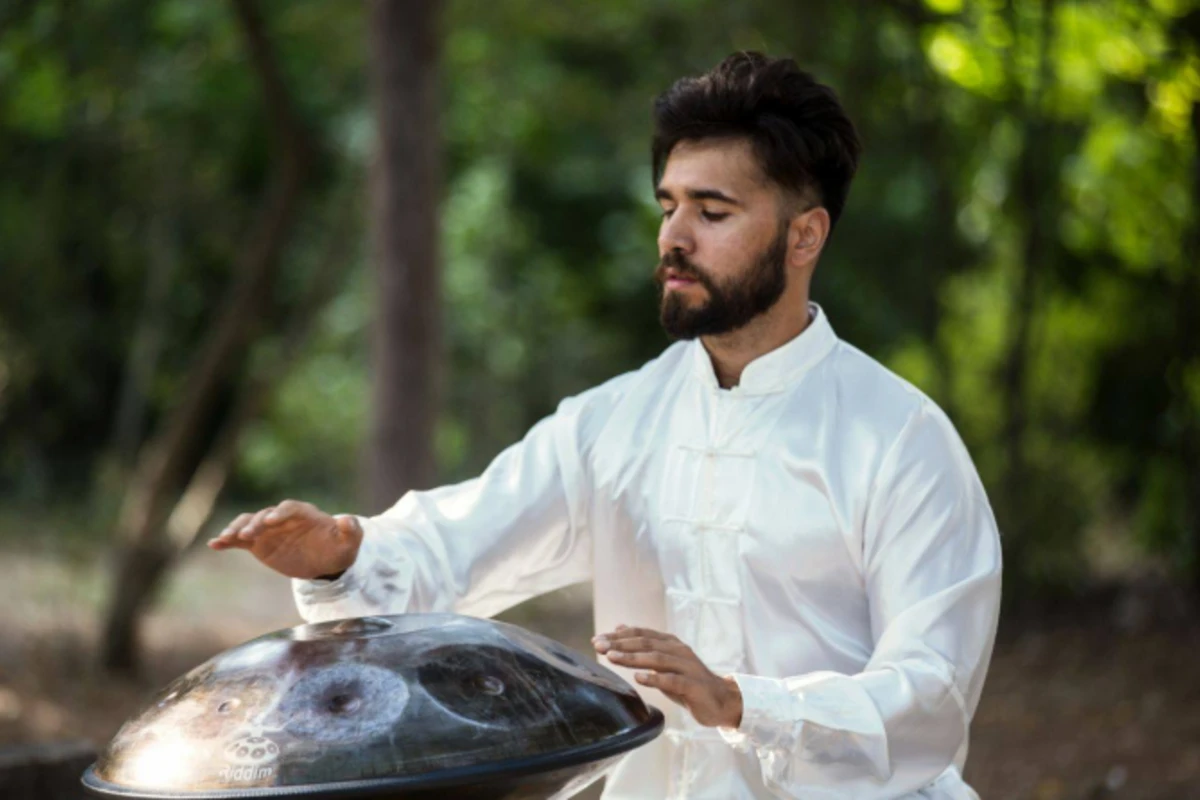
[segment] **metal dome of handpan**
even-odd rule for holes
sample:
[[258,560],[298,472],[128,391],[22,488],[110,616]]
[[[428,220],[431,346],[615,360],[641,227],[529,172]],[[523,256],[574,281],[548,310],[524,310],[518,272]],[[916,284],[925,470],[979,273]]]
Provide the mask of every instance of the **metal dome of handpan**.
[[645,705],[631,686],[610,671],[560,643],[509,624],[447,613],[358,618],[300,626],[268,634],[219,654],[164,688],[143,712],[127,721],[82,780],[92,794],[107,797],[194,800],[222,798],[454,798],[522,800],[567,796],[594,780],[621,755],[655,738],[663,727],[662,713]]

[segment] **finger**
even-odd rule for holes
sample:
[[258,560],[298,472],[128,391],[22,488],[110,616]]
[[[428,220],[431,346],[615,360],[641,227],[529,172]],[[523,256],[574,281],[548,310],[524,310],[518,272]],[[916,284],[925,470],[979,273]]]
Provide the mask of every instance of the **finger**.
[[264,518],[267,523],[272,524],[298,517],[310,517],[316,508],[307,502],[286,499],[275,506],[273,510]]
[[696,661],[671,654],[660,652],[641,652],[635,653],[609,652],[607,656],[609,661],[617,665],[638,669],[647,669],[663,672],[682,674],[699,674],[699,665]]
[[636,627],[619,626],[613,633],[609,635],[609,639],[644,638],[665,641],[678,641],[676,637],[672,634],[648,628]]
[[639,683],[659,690],[666,695],[673,701],[681,705],[687,705],[693,682],[686,677],[670,673],[640,672],[635,674],[635,680]]
[[235,537],[229,537],[213,538],[207,543],[210,549],[216,550],[239,549],[248,549],[249,545]]
[[619,625],[613,631],[593,637],[592,641],[598,652],[604,653],[613,648],[628,650],[636,650],[655,649],[649,642],[671,643],[676,646],[671,649],[682,652],[679,646],[683,644],[675,636],[647,628],[636,628],[623,625]]
[[265,521],[266,517],[274,510],[274,506],[269,506],[255,513],[250,521],[242,530],[238,535],[238,539],[247,540],[257,537],[268,527]]
[[622,635],[607,639],[608,646],[613,650],[627,652],[639,652],[662,649],[666,644],[660,640],[650,639],[646,637],[636,636],[623,637]]
[[[593,637],[592,642],[595,648],[601,653],[606,652],[613,648],[620,649],[651,649],[647,646],[638,647],[634,644],[629,644],[638,638],[636,637],[625,639],[620,638],[623,633],[619,629],[610,633],[597,635]],[[623,646],[617,647],[618,643],[623,643]]]
[[253,543],[242,539],[236,534],[211,540],[208,545],[213,549],[218,550],[239,549],[250,550]]
[[611,639],[609,643],[610,649],[625,652],[662,652],[680,655],[691,655],[691,649],[676,640],[657,639],[641,636]]
[[240,545],[237,536],[243,528],[254,516],[250,513],[242,513],[232,521],[216,536],[208,542],[209,547],[216,550],[226,549]]
[[309,517],[303,515],[295,514],[279,517],[273,517],[271,512],[261,517],[253,537],[257,539],[264,533],[278,534],[294,532],[301,529],[312,528],[313,520]]
[[[337,525],[336,519],[327,515],[314,505],[301,501],[285,500],[264,516],[260,522],[264,532],[269,529],[272,534],[281,534],[311,531],[319,528],[340,536],[343,531]],[[328,526],[332,522],[332,529]]]
[[272,506],[261,510],[254,515],[250,522],[245,525],[237,535],[237,538],[242,541],[250,541],[260,534],[266,526],[264,523],[265,517],[275,508]]
[[593,638],[593,642],[600,640],[611,642],[615,640],[636,637],[661,638],[665,635],[652,629],[636,628],[632,628],[623,624],[617,626],[613,631],[599,634]]
[[224,536],[236,534],[240,529],[252,519],[253,513],[241,513],[222,529],[217,538]]

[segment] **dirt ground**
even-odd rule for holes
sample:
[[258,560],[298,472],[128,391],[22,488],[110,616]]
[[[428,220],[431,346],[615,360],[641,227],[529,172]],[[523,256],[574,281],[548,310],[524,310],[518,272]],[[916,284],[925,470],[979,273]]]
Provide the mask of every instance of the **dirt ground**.
[[[1081,616],[1059,614],[1057,620],[1005,621],[974,726],[966,777],[986,800],[1068,800],[1109,797],[1136,800],[1191,800],[1200,794],[1200,622],[1159,623],[1106,612]],[[244,553],[199,553],[179,571],[148,624],[146,676],[135,682],[112,682],[93,668],[97,620],[106,588],[104,559],[0,549],[5,565],[5,600],[0,621],[0,745],[82,738],[102,746],[155,689],[216,653],[267,631],[298,624],[287,582],[256,566]],[[588,590],[578,587],[512,610],[506,617],[583,649],[591,632]]]

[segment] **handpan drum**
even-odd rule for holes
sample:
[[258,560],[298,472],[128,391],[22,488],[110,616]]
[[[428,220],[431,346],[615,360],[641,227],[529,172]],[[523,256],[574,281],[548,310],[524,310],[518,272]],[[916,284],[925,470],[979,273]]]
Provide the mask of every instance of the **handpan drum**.
[[198,800],[205,798],[463,798],[469,800],[526,800],[567,797],[596,779],[623,754],[660,734],[664,716],[644,704],[630,685],[589,658],[554,641],[512,625],[447,613],[356,618],[301,626],[264,635],[212,658],[164,688],[144,711],[127,722],[82,779],[90,793],[105,797]]

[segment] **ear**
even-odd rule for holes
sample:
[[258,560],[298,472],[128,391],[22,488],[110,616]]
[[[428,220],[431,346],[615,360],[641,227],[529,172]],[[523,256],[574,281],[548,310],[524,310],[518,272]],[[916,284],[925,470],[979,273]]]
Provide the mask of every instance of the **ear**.
[[788,264],[799,267],[811,267],[817,259],[830,232],[831,220],[828,211],[822,206],[816,206],[796,215],[789,224],[788,239]]

